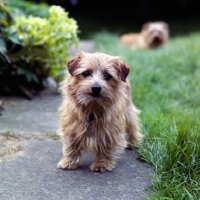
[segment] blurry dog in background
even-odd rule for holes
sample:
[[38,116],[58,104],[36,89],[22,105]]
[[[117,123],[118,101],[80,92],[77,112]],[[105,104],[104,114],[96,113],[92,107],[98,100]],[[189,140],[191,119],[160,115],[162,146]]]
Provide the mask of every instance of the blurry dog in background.
[[162,47],[165,46],[168,40],[169,35],[169,31],[168,24],[164,22],[160,21],[161,22],[148,22],[143,25],[141,33],[130,33],[122,35],[119,39],[119,43],[122,45],[128,46],[132,48],[133,50],[142,49],[154,49],[158,47]]
[[64,169],[76,169],[80,160],[81,152],[84,149],[94,152],[96,159],[90,167],[91,170],[100,172],[111,171],[114,167],[114,158],[120,155],[128,144],[131,145],[138,145],[142,138],[140,130],[138,114],[139,112],[131,101],[129,81],[126,79],[130,68],[116,57],[101,53],[93,53],[93,54],[81,52],[67,62],[67,67],[70,75],[63,81],[62,86],[63,100],[59,109],[61,121],[58,133],[61,137],[63,145],[63,156],[56,167]]

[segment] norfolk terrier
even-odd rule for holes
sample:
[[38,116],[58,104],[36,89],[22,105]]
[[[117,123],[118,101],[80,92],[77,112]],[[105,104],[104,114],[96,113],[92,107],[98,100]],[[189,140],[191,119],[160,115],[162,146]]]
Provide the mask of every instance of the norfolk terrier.
[[142,139],[142,135],[140,132],[140,128],[138,114],[139,112],[131,101],[129,81],[126,79],[130,68],[116,57],[101,53],[91,53],[80,52],[79,54],[72,58],[67,62],[68,76],[63,82],[61,88],[63,100],[59,108],[60,117],[61,121],[58,133],[61,137],[63,148],[63,156],[57,165],[58,168],[67,169],[76,169],[80,160],[81,152],[85,149],[94,153],[96,157],[94,162],[90,167],[91,170],[100,172],[111,171],[114,167],[115,164],[114,159],[119,156],[127,145],[138,145]]
[[119,39],[119,43],[122,45],[128,46],[132,48],[133,50],[142,49],[154,49],[158,47],[164,47],[166,44],[168,40],[169,35],[169,31],[168,24],[164,22],[160,21],[162,22],[150,22],[146,23],[143,25],[141,33],[130,33],[122,35]]

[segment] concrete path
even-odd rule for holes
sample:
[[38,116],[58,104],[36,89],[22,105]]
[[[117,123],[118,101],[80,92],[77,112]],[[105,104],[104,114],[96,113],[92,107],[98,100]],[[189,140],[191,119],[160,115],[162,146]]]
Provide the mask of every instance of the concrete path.
[[60,141],[55,134],[58,127],[59,121],[57,109],[61,101],[61,95],[50,92],[35,97],[32,101],[21,98],[14,97],[10,98],[0,97],[5,109],[0,117],[0,200],[59,200],[63,199],[70,200],[142,200],[148,195],[148,187],[151,186],[151,179],[147,177],[150,175],[151,169],[146,163],[138,160],[136,153],[132,150],[126,150],[122,156],[117,161],[116,167],[112,172],[102,173],[95,173],[89,170],[89,165],[94,161],[94,156],[87,152],[83,152],[81,159],[79,168],[76,170],[65,170],[57,169],[56,165],[62,154],[61,150],[62,146]]

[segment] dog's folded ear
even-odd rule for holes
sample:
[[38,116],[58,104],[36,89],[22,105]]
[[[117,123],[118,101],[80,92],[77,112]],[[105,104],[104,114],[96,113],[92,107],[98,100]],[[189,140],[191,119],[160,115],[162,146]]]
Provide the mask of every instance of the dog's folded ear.
[[84,54],[84,52],[82,51],[68,61],[67,63],[67,67],[70,74],[73,76],[73,74],[74,70],[78,67],[77,66]]
[[162,25],[165,30],[169,30],[169,27],[167,23],[162,21],[158,22]]
[[145,29],[149,29],[148,28],[151,23],[149,22],[147,22],[143,24],[142,27],[142,31],[147,30]]
[[120,72],[121,80],[124,82],[126,82],[126,79],[129,73],[130,69],[125,63],[120,62]]

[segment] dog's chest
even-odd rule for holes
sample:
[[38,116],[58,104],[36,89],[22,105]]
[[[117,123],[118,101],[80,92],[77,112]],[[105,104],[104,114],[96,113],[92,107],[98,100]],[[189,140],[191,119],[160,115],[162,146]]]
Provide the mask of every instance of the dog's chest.
[[89,124],[89,125],[85,133],[86,137],[93,137],[94,135],[94,131],[92,125],[93,124]]
[[95,132],[97,132],[96,128],[94,128],[98,126],[97,125],[99,122],[100,121],[98,116],[92,113],[90,113],[87,117],[86,119],[87,123],[87,128],[85,132],[86,137],[91,138],[89,137],[93,137],[95,136]]

